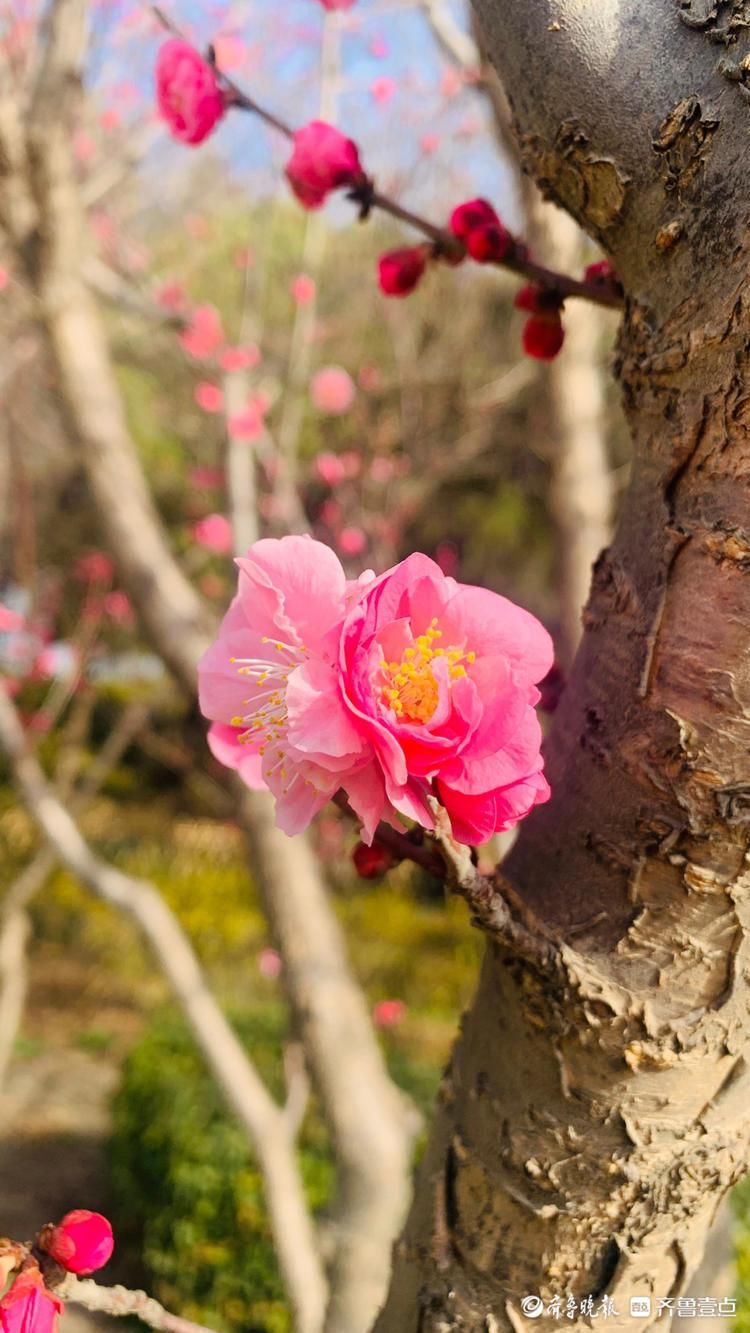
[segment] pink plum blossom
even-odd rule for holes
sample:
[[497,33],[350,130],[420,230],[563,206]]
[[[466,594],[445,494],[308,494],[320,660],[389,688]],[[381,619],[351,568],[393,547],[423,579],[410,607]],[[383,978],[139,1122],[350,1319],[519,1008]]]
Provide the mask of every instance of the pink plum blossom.
[[352,8],[357,0],[319,0],[325,10],[331,12],[348,10]]
[[223,555],[232,551],[232,537],[231,526],[227,518],[221,514],[213,513],[198,521],[193,527],[193,537],[196,542],[205,549],[213,553]]
[[261,405],[256,401],[250,401],[245,408],[229,417],[227,423],[228,433],[232,439],[250,441],[259,439],[263,435],[264,429],[264,420]]
[[536,685],[552,664],[552,645],[545,628],[529,613],[498,594],[454,581],[426,556],[416,553],[377,578],[370,572],[348,582],[337,556],[324,544],[303,536],[258,540],[239,561],[239,590],[198,671],[203,715],[224,728],[222,761],[239,770],[245,754],[260,760],[260,776],[275,798],[277,825],[290,835],[301,831],[340,787],[362,822],[364,840],[371,843],[381,818],[398,827],[399,815],[434,828],[433,797],[448,811],[455,838],[470,845],[486,841],[492,834],[512,827],[551,793],[542,771]]
[[324,451],[315,458],[314,466],[319,477],[330,487],[334,487],[344,479],[345,470],[338,456],[331,452]]
[[185,303],[186,295],[184,286],[180,281],[164,282],[157,290],[155,296],[156,302],[162,309],[171,310],[177,310]]
[[220,386],[208,381],[201,381],[196,387],[194,396],[197,404],[204,412],[211,414],[219,413],[223,410],[224,402],[224,396]]
[[0,602],[0,633],[6,633],[16,631],[24,627],[24,618]]
[[225,108],[224,98],[214,70],[189,43],[173,37],[162,45],[157,58],[156,73],[157,102],[161,114],[174,138],[190,145],[196,145],[204,141],[222,118]]
[[59,1315],[62,1311],[62,1304],[45,1285],[41,1272],[38,1268],[28,1268],[15,1277],[11,1285],[0,1301],[0,1323],[3,1333],[56,1333]]
[[374,80],[370,87],[370,91],[374,101],[381,105],[388,103],[393,97],[396,91],[397,85],[394,79],[388,76],[380,76]]
[[239,346],[226,348],[220,359],[221,368],[228,373],[232,373],[257,367],[262,359],[260,350],[256,344],[248,344]]
[[261,974],[265,979],[274,980],[280,976],[283,969],[283,964],[280,956],[277,951],[271,948],[266,948],[261,951],[258,957],[258,967]]
[[106,613],[115,623],[124,626],[132,625],[134,621],[134,615],[131,603],[126,593],[118,589],[114,589],[105,595],[103,606]]
[[355,557],[362,554],[367,545],[367,538],[365,533],[360,527],[352,525],[343,528],[339,534],[337,545],[342,554],[349,557]]
[[199,489],[217,489],[223,486],[225,478],[224,470],[213,467],[196,466],[191,469],[188,475],[190,484]]
[[376,1003],[373,1008],[373,1021],[376,1027],[383,1029],[389,1029],[394,1028],[402,1022],[406,1015],[407,1007],[404,1001],[399,999],[385,999]]
[[357,145],[334,127],[321,120],[315,120],[296,131],[293,136],[293,152],[286,168],[286,176],[298,200],[308,209],[319,209],[331,192],[345,186],[355,186],[365,181]]
[[346,413],[351,407],[356,395],[356,385],[346,370],[339,366],[329,366],[321,369],[314,375],[311,384],[311,396],[314,406],[320,411],[330,415],[340,415]]
[[189,324],[180,335],[180,341],[185,351],[195,360],[207,360],[216,354],[223,344],[224,336],[220,315],[213,305],[202,305],[195,308],[192,312]]
[[315,298],[316,292],[316,284],[314,279],[306,274],[303,273],[296,276],[292,281],[290,287],[291,295],[296,303],[303,306],[311,304]]

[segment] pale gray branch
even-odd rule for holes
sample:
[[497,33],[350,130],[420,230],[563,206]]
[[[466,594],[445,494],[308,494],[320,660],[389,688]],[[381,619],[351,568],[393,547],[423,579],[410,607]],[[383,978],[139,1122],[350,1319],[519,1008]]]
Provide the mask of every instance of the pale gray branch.
[[274,1102],[207,985],[193,948],[174,914],[151,883],[125,874],[99,859],[84,840],[74,820],[55,795],[27,744],[14,708],[6,694],[0,690],[0,745],[7,755],[16,782],[28,808],[59,860],[98,898],[133,918],[146,938],[177,999],[199,1047],[227,1101],[252,1139],[265,1183],[267,1200],[279,1261],[295,1312],[298,1333],[319,1333],[325,1304],[326,1285],[283,1111]]
[[91,1279],[80,1279],[71,1274],[67,1276],[62,1285],[55,1292],[66,1302],[77,1304],[94,1313],[100,1313],[116,1317],[136,1317],[158,1333],[214,1333],[211,1329],[169,1312],[157,1301],[142,1290],[130,1290],[120,1285],[109,1287],[101,1286]]

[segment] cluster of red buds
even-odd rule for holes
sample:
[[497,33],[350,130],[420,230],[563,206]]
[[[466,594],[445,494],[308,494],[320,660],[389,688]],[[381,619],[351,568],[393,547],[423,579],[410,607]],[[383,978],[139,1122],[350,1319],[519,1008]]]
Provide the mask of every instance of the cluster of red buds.
[[10,1285],[0,1301],[0,1327],[3,1333],[57,1333],[58,1318],[64,1307],[52,1288],[58,1284],[65,1272],[80,1275],[90,1274],[107,1263],[113,1252],[114,1244],[111,1224],[102,1214],[82,1209],[69,1212],[59,1223],[45,1226],[31,1245],[5,1240],[0,1241],[0,1287],[11,1274],[15,1274]]
[[[562,312],[565,299],[576,295],[613,307],[622,303],[622,291],[607,260],[588,267],[582,281],[549,271],[533,261],[525,244],[507,229],[491,204],[481,198],[468,201],[454,209],[447,228],[439,228],[379,193],[363,168],[357,143],[323,120],[315,120],[296,130],[258,104],[215,68],[212,51],[206,60],[189,44],[176,35],[161,47],[157,60],[156,81],[159,109],[173,136],[191,146],[203,142],[231,107],[253,112],[292,141],[292,151],[285,173],[296,198],[307,209],[319,209],[333,191],[345,190],[364,220],[375,207],[417,228],[427,240],[386,253],[379,260],[379,285],[385,296],[403,298],[415,290],[431,264],[441,261],[455,266],[468,258],[479,264],[503,265],[529,280],[517,295],[515,305],[528,315],[522,334],[522,346],[529,356],[550,361],[561,349],[564,338]],[[322,1],[327,9],[343,7],[339,0]]]

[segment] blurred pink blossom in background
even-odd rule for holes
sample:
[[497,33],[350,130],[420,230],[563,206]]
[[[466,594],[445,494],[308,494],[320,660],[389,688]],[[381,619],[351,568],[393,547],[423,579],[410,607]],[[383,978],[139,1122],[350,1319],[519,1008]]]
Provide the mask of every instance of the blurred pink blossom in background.
[[315,458],[314,467],[320,478],[328,485],[332,487],[336,486],[340,481],[344,479],[345,471],[340,459],[336,454],[329,452],[323,452]]
[[261,363],[262,358],[260,350],[256,344],[248,344],[240,346],[227,348],[223,353],[220,359],[220,363],[223,370],[228,373],[237,372],[247,369],[254,368]]
[[208,381],[201,381],[196,387],[194,396],[197,404],[204,412],[213,414],[222,412],[224,404],[224,395],[219,386]]
[[311,396],[314,406],[320,411],[330,415],[340,415],[350,410],[356,395],[356,387],[349,373],[340,366],[330,366],[321,369],[314,375],[311,384]]
[[359,555],[365,550],[367,543],[366,533],[359,527],[354,525],[343,528],[338,537],[338,548],[344,556],[354,557]]
[[192,311],[189,324],[180,335],[180,341],[185,351],[196,360],[206,360],[215,355],[224,342],[224,335],[220,315],[213,305],[200,305]]
[[281,958],[277,951],[271,948],[265,948],[258,954],[258,968],[262,976],[268,979],[276,979],[280,976],[283,966]]
[[406,1016],[407,1008],[405,1002],[399,999],[386,999],[378,1002],[374,1005],[372,1015],[375,1026],[383,1030],[393,1028],[399,1025]]
[[232,535],[231,526],[227,518],[220,514],[214,513],[197,522],[193,527],[192,532],[193,538],[201,547],[215,554],[229,554],[232,549]]
[[292,280],[290,288],[292,296],[298,305],[308,305],[315,299],[316,291],[316,284],[313,278],[303,273],[298,275]]

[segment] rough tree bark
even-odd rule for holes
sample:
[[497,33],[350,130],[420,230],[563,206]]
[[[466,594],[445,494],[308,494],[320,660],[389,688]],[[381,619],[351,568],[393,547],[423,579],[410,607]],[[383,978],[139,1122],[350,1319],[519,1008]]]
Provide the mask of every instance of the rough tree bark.
[[745,72],[748,8],[744,0],[527,0],[522,4],[475,0],[493,58],[511,99],[527,168],[611,253],[628,295],[617,368],[633,437],[634,471],[615,538],[596,566],[582,645],[547,748],[554,800],[531,818],[503,870],[519,895],[566,944],[555,966],[544,970],[492,945],[443,1086],[437,1117],[377,1333],[520,1329],[524,1294],[611,1297],[619,1313],[606,1327],[649,1327],[629,1315],[629,1296],[676,1297],[697,1265],[716,1209],[748,1164],[750,1074],[743,1054],[748,1038],[748,835],[750,828],[750,399],[747,390],[750,309],[746,293],[748,190]]

